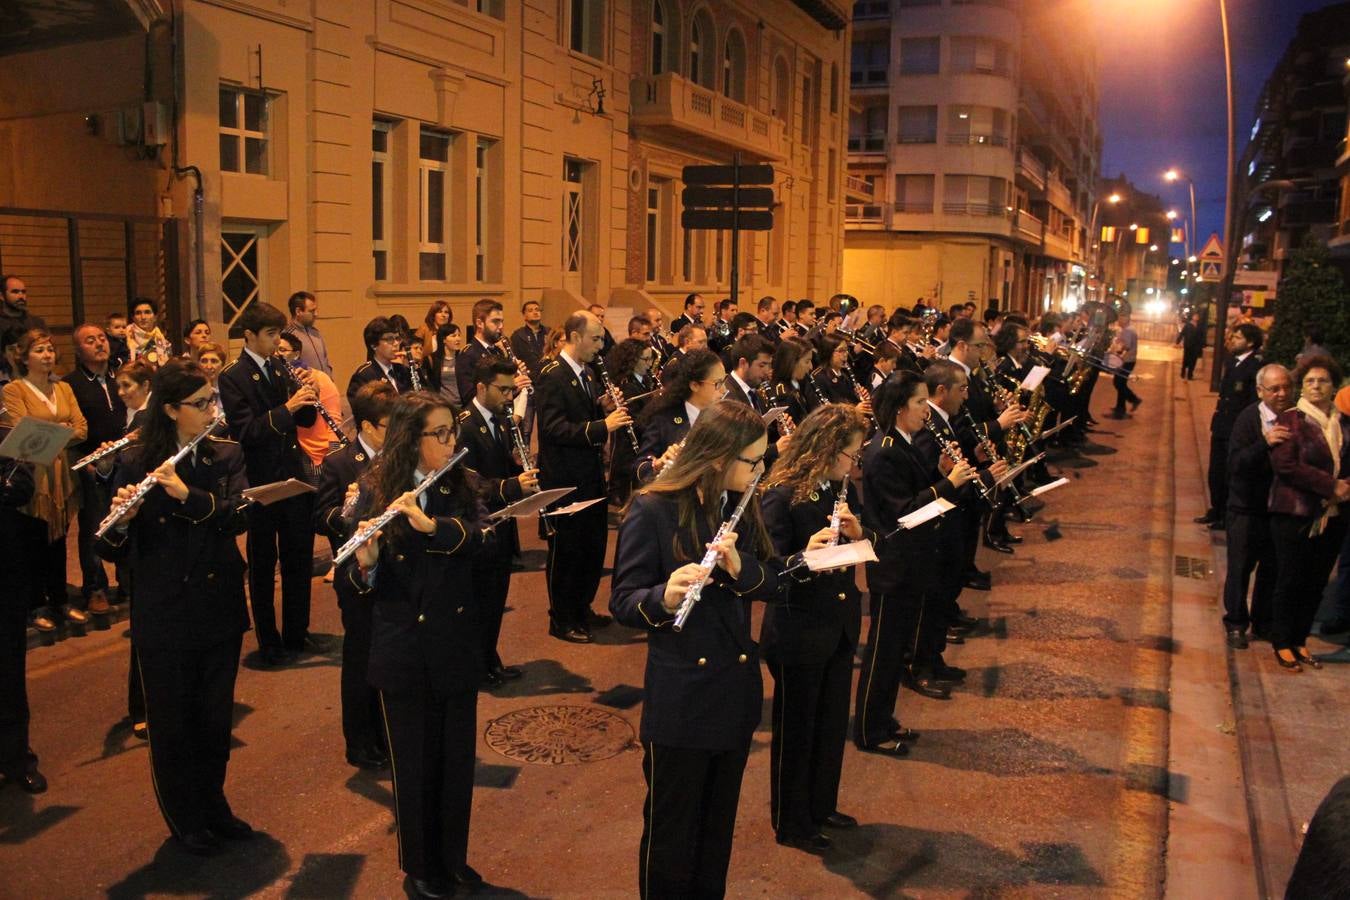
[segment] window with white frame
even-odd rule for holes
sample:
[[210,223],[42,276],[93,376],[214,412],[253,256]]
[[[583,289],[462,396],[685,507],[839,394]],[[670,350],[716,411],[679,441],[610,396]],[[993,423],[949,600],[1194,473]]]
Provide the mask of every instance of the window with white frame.
[[419,136],[419,279],[425,281],[441,281],[446,279],[449,242],[447,224],[449,208],[447,189],[449,181],[451,135],[423,126]]
[[220,171],[259,175],[268,175],[268,98],[264,93],[235,86],[223,85],[219,88],[219,133]]
[[384,281],[389,279],[391,223],[391,171],[389,148],[390,134],[393,122],[374,120],[372,127],[372,170],[371,174],[372,204],[372,249],[375,281]]
[[603,57],[604,45],[604,0],[570,0],[569,45],[571,50],[599,59]]
[[652,179],[647,189],[646,238],[646,282],[655,283],[660,280],[664,268],[662,256],[663,232],[663,196],[665,192],[666,181],[658,179]]
[[1007,183],[1004,179],[985,176],[948,174],[943,176],[944,190],[943,211],[948,214],[962,214],[982,216],[1003,216],[1007,214],[1006,200],[1007,194]]
[[485,282],[489,280],[489,246],[491,234],[491,188],[489,162],[489,155],[494,142],[480,138],[475,147],[475,277],[478,282]]
[[653,76],[662,74],[665,70],[666,34],[666,13],[661,0],[652,0],[652,10],[650,56],[650,71]]

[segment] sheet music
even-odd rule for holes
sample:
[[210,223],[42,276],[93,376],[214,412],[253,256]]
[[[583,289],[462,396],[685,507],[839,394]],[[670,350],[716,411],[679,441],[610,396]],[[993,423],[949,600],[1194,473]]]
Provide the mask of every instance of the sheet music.
[[575,490],[573,486],[542,491],[527,497],[489,515],[490,520],[503,520],[509,518],[525,518],[533,516],[543,510],[549,505]]
[[41,465],[50,465],[59,453],[63,451],[74,434],[74,428],[57,423],[26,416],[20,419],[0,445],[0,456],[16,459]]
[[868,562],[879,561],[871,541],[863,540],[807,551],[802,556],[811,572],[849,567]]
[[1034,391],[1043,381],[1046,376],[1050,373],[1051,368],[1041,365],[1035,365],[1024,379],[1020,386],[1020,390]]
[[1067,477],[1060,477],[1054,481],[1040,486],[1031,491],[1029,497],[1035,497],[1048,492],[1070,482]]
[[285,480],[248,488],[243,491],[242,495],[246,500],[258,503],[265,506],[303,493],[312,492],[316,490],[312,485],[294,478],[290,478]]
[[780,406],[772,408],[762,415],[763,421],[766,428],[770,426],[780,418],[787,410],[787,406]]
[[588,507],[605,500],[607,498],[602,497],[586,500],[578,501],[567,506],[557,509],[542,513],[542,515],[549,516],[569,515],[580,511]]
[[954,504],[947,500],[939,497],[923,507],[897,520],[897,525],[902,529],[912,529],[942,515],[955,508]]

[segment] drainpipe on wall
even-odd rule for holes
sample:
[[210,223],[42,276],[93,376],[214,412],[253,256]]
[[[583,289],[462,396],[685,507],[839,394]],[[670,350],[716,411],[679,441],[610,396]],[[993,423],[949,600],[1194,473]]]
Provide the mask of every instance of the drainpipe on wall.
[[199,168],[194,165],[173,168],[176,177],[193,176],[195,183],[192,196],[193,235],[193,248],[195,280],[194,293],[195,302],[194,317],[206,319],[205,278],[204,216],[204,195],[202,174]]

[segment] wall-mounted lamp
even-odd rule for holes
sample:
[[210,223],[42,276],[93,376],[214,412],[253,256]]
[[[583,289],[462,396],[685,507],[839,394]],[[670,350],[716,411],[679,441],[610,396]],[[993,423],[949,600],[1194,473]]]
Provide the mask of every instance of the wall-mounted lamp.
[[[587,105],[593,115],[601,116],[606,114],[604,107],[604,99],[606,95],[602,79],[596,77],[593,81],[592,87],[587,97]],[[594,107],[591,107],[590,101],[593,97],[595,101]]]

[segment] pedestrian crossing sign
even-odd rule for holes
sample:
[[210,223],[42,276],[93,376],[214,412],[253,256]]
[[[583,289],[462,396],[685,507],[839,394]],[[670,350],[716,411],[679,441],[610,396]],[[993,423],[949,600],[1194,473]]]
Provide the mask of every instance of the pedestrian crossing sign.
[[1199,276],[1201,281],[1218,283],[1221,279],[1221,263],[1217,261],[1202,260],[1199,265]]

